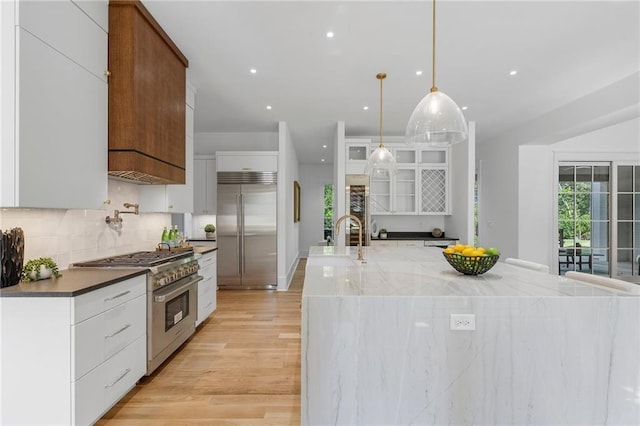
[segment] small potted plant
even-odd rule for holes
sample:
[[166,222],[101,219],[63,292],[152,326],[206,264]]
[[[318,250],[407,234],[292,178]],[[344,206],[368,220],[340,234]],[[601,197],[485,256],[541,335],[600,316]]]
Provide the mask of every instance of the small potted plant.
[[206,224],[208,225],[205,225],[204,229],[206,236],[207,239],[214,239],[215,237],[215,232],[216,228],[215,225],[211,224]]
[[387,232],[386,228],[381,228],[379,232],[379,238],[382,239],[386,239],[387,237]]
[[30,260],[23,266],[22,277],[22,281],[35,281],[48,278],[53,275],[56,279],[62,275],[59,272],[57,264],[49,257],[43,257]]

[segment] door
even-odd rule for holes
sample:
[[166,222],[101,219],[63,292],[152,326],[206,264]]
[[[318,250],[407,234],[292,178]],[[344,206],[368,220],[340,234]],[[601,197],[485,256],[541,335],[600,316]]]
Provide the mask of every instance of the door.
[[220,184],[218,188],[217,217],[216,219],[217,227],[218,267],[218,281],[220,286],[237,286],[241,285],[241,272],[240,255],[241,251],[240,236],[240,184]]
[[241,220],[242,238],[241,248],[243,254],[241,258],[242,286],[246,288],[276,288],[277,284],[276,276],[277,258],[276,254],[277,248],[276,223],[277,223],[276,210],[277,201],[275,184],[242,184],[241,202],[243,215]]

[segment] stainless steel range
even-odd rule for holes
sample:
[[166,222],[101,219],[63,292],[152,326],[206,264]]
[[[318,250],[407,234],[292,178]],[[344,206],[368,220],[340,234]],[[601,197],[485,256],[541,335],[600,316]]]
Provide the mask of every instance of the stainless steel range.
[[149,271],[147,275],[147,370],[146,375],[150,374],[161,364],[195,332],[195,324],[197,312],[197,283],[203,278],[197,274],[198,268],[197,255],[190,251],[184,252],[174,252],[168,251],[150,252],[143,251],[73,264],[74,267],[96,267],[145,268]]

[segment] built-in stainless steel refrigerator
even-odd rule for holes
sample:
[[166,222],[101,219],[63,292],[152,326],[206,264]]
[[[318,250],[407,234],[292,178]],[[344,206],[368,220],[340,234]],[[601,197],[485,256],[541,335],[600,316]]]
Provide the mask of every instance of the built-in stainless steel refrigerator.
[[217,278],[220,289],[275,289],[277,285],[277,220],[276,209],[277,199],[276,190],[277,174],[273,172],[218,172],[217,199]]

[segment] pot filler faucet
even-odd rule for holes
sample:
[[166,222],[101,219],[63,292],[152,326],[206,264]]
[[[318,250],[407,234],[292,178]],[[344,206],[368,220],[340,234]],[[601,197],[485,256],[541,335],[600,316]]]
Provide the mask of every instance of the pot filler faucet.
[[131,203],[124,203],[124,208],[133,208],[134,210],[123,211],[115,210],[114,213],[114,217],[107,216],[104,221],[108,224],[115,223],[122,223],[123,218],[119,216],[122,214],[132,214],[139,215],[139,205]]
[[364,264],[366,262],[363,256],[362,245],[362,229],[363,229],[361,220],[357,216],[353,215],[344,215],[337,220],[335,227],[334,233],[337,238],[339,231],[339,226],[343,220],[347,219],[351,219],[355,220],[358,224],[359,228],[358,251],[358,256],[357,260],[361,260]]

